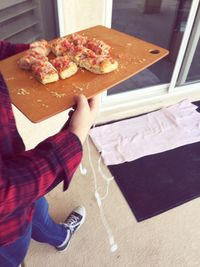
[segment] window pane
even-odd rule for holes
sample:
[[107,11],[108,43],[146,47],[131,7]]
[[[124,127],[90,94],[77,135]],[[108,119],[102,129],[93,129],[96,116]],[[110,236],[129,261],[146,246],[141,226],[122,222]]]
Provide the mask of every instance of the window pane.
[[170,82],[171,77],[177,56],[184,31],[192,0],[134,0],[113,0],[112,28],[126,33],[132,35],[145,41],[150,42],[167,49],[170,51],[169,55],[165,58],[156,63],[147,69],[124,82],[114,87],[108,91],[108,94],[113,94],[146,87]]
[[192,63],[190,67],[186,81],[186,83],[191,82],[189,83],[193,82],[197,82],[198,81],[199,83],[200,77],[200,59],[199,61],[200,57],[200,41],[199,39],[198,44],[193,58]]

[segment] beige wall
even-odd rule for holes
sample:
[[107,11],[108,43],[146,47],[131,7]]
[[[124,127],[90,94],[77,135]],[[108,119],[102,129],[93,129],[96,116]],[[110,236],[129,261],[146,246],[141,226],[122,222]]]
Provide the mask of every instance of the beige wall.
[[14,106],[12,106],[16,121],[17,128],[23,140],[27,150],[34,148],[35,146],[48,137],[53,135],[55,134],[61,129],[68,118],[68,110],[60,113],[41,122],[37,123],[33,123],[27,118]]
[[104,17],[104,13],[105,9],[104,5],[105,1],[103,0],[63,0],[63,4],[64,22],[64,30],[65,34],[68,34],[74,32],[97,25],[104,25],[105,20]]

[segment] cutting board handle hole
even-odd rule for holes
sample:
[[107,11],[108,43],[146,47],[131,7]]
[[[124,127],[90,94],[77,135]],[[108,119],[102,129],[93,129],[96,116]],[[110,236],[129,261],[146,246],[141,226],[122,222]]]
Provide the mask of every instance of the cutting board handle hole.
[[152,49],[148,51],[152,54],[159,54],[161,52],[157,49]]

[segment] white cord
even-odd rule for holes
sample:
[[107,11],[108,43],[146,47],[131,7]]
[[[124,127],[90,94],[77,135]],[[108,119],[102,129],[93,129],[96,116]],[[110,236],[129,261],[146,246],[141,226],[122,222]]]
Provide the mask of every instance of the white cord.
[[86,175],[87,173],[87,169],[83,167],[82,162],[80,165],[80,171],[82,175]]
[[100,210],[100,214],[102,222],[106,230],[108,235],[109,241],[111,248],[110,247],[111,252],[115,252],[118,248],[117,244],[115,243],[113,235],[110,227],[106,219],[103,208],[102,204],[102,200],[106,198],[108,194],[108,189],[110,181],[114,180],[113,179],[113,177],[111,178],[107,178],[103,173],[100,167],[99,166],[100,174],[101,172],[103,178],[105,179],[107,183],[107,187],[106,194],[102,197],[99,196],[97,185],[97,179],[96,174],[91,158],[91,153],[88,138],[87,136],[86,144],[87,142],[88,156],[89,162],[92,170],[94,181],[95,194],[94,194],[99,208]]
[[114,177],[109,177],[104,174],[101,168],[101,157],[100,155],[98,162],[98,170],[99,172],[106,182],[106,192],[104,196],[100,197],[102,199],[100,200],[104,200],[108,195],[109,191],[110,182],[113,181]]

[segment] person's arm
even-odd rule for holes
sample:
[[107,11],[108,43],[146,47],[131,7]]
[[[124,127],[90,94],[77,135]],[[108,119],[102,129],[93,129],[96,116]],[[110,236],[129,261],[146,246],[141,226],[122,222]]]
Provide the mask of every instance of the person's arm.
[[[15,156],[5,159],[0,157],[0,217],[13,212],[14,210],[22,208],[36,201],[40,197],[46,194],[52,189],[52,185],[56,185],[56,182],[64,180],[64,190],[68,187],[70,181],[82,158],[82,145],[92,124],[98,109],[97,97],[87,101],[84,96],[79,96],[76,101],[78,106],[71,117],[70,122],[67,129],[64,128],[61,132],[47,139],[41,143],[35,148],[29,151],[26,151]],[[90,102],[97,103],[91,107]],[[83,124],[85,127],[81,130]]]
[[29,49],[30,45],[28,44],[13,44],[9,42],[3,41],[0,40],[0,60],[4,59],[8,57],[23,51]]
[[80,162],[82,157],[82,146],[78,138],[72,133],[66,130],[65,130],[47,139],[41,143],[35,148],[12,157],[4,159],[0,158],[0,215],[11,213],[18,207],[19,208],[29,205],[34,202],[39,198],[49,192],[52,184],[59,178],[59,181],[64,180],[64,189],[66,190],[74,173]]

